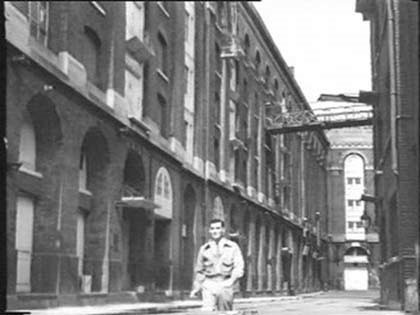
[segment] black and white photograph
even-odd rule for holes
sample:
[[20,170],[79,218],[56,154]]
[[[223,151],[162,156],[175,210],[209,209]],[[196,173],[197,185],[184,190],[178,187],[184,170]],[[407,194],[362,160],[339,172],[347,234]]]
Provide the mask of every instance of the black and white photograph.
[[419,0],[262,0],[258,1],[3,1],[2,92],[2,123],[4,159],[1,223],[0,313],[39,315],[124,315],[151,314],[170,315],[376,315],[420,314],[419,185]]

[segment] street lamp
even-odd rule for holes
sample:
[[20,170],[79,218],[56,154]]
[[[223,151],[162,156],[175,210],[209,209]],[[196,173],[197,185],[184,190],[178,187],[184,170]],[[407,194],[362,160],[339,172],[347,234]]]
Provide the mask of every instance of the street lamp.
[[369,215],[367,214],[366,209],[363,214],[360,218],[362,222],[363,226],[366,230],[370,227],[371,223],[371,219]]

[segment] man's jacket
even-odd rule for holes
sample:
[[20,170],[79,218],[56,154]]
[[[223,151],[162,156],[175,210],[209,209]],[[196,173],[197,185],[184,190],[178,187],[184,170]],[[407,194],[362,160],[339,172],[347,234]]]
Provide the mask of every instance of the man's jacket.
[[242,277],[244,272],[244,263],[241,251],[238,245],[234,242],[223,237],[218,244],[213,240],[210,241],[201,246],[198,254],[195,271],[196,273],[196,280],[194,286],[198,289],[205,278],[211,278],[219,276],[226,278],[232,278],[236,280]]

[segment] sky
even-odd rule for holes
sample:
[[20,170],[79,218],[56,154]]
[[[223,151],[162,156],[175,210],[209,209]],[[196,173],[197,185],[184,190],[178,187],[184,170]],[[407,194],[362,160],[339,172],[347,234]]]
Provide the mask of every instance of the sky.
[[263,0],[253,2],[288,66],[294,67],[295,78],[309,103],[315,102],[321,93],[340,94],[358,94],[359,90],[371,90],[370,45],[369,40],[370,34],[368,21],[363,21],[361,13],[355,13],[355,6],[356,0]]

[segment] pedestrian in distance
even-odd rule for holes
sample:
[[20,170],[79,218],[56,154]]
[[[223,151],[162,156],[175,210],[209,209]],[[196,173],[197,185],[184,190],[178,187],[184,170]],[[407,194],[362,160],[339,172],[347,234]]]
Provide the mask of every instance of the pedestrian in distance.
[[193,298],[201,291],[203,303],[203,310],[214,311],[229,311],[233,309],[234,289],[235,283],[243,276],[244,270],[244,260],[239,246],[234,242],[225,238],[225,228],[224,221],[220,219],[212,219],[209,226],[210,241],[201,246],[198,253],[195,269],[195,278],[190,297]]

